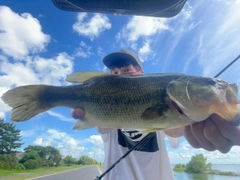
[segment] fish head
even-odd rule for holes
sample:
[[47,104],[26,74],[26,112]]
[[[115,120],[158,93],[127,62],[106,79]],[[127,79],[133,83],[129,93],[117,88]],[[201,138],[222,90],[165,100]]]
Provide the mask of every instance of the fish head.
[[170,99],[174,107],[179,113],[188,117],[188,118],[197,122],[207,119],[210,115],[215,113],[219,115],[223,118],[227,120],[231,120],[233,121],[240,117],[240,101],[237,96],[238,92],[238,88],[237,84],[230,84],[224,81],[217,79],[212,78],[196,77],[187,78],[175,80],[171,81],[166,88],[166,92]]

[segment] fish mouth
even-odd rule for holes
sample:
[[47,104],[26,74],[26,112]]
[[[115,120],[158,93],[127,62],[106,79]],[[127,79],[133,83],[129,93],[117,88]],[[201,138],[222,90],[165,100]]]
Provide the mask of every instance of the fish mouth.
[[182,109],[181,109],[175,101],[171,100],[172,105],[173,105],[178,112],[178,113],[187,117],[186,114],[185,115]]

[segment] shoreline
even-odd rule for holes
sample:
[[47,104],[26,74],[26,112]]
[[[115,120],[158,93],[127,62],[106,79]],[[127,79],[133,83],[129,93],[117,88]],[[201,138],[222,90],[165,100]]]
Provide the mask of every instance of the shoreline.
[[211,174],[218,175],[233,176],[240,176],[240,172],[236,172],[226,171],[221,171],[214,169],[211,170],[202,172],[204,173],[202,174]]
[[[205,171],[201,173],[194,173],[197,174],[212,174],[216,175],[231,176],[240,176],[240,172],[223,171],[221,171],[213,169],[211,170]],[[172,170],[175,172],[181,173],[183,172],[187,174],[195,174],[193,173],[189,173],[185,172],[185,169],[181,169],[183,168],[179,169]]]

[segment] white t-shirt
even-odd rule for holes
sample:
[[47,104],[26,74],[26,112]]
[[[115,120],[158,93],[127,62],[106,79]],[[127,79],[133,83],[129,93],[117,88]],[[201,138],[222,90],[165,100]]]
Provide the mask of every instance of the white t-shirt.
[[[108,173],[104,176],[104,180],[174,180],[174,177],[170,163],[166,147],[164,140],[165,135],[164,131],[157,131],[151,139],[146,142],[147,144],[136,150],[134,150],[129,154]],[[138,134],[136,130],[103,129],[99,128],[98,129],[104,142],[105,159],[104,162],[104,171],[108,169],[111,166],[121,157],[136,143],[148,134]],[[175,148],[178,146],[180,141],[179,138],[172,138],[167,136],[169,140],[172,147]]]

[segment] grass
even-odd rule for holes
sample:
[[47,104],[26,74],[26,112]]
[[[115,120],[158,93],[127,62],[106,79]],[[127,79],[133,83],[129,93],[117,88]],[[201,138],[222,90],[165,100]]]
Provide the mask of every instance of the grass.
[[103,172],[103,164],[101,163],[102,164],[98,164],[98,168]]
[[63,166],[55,167],[41,168],[33,170],[6,170],[0,169],[0,179],[13,180],[22,180],[35,177],[52,174],[60,172],[63,172],[69,170],[79,168],[84,166],[78,165],[73,165],[71,166]]
[[221,175],[232,176],[235,174],[232,172],[220,172],[219,174]]

